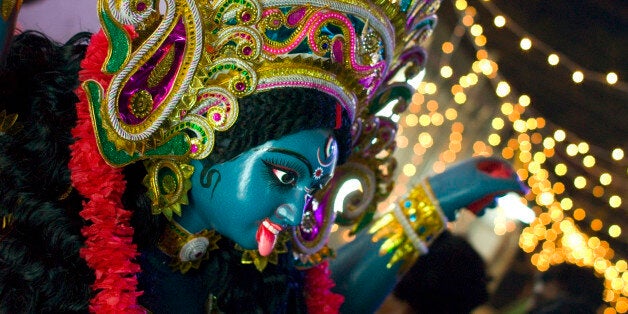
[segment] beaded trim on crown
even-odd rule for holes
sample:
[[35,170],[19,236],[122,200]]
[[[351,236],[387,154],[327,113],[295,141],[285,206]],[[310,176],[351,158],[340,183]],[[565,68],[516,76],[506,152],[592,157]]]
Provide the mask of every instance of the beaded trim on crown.
[[[204,158],[212,152],[214,132],[227,130],[236,121],[238,113],[237,98],[261,91],[285,87],[316,88],[334,96],[353,119],[367,109],[368,102],[397,67],[408,61],[418,36],[425,35],[426,20],[414,18],[435,10],[439,1],[402,1],[395,5],[385,0],[368,1],[362,0],[331,1],[327,0],[217,0],[211,1],[189,0],[166,0],[164,12],[159,13],[158,0],[98,0],[98,11],[101,23],[109,41],[109,53],[101,71],[112,76],[110,86],[101,86],[95,81],[86,82],[101,153],[112,166],[121,166],[141,159],[164,158]],[[134,40],[123,24],[133,24],[141,37]]]
[[[180,214],[178,204],[185,203],[184,194],[189,185],[189,159],[203,159],[212,153],[215,132],[228,130],[237,120],[239,109],[238,98],[276,88],[297,87],[317,89],[334,97],[352,119],[353,152],[347,164],[339,168],[325,198],[331,200],[319,210],[329,212],[343,182],[351,177],[359,180],[363,188],[362,200],[343,211],[338,218],[342,223],[364,225],[372,216],[376,203],[389,195],[392,186],[391,175],[395,165],[392,155],[397,124],[387,117],[375,116],[378,111],[397,100],[394,113],[404,111],[414,91],[405,81],[417,74],[424,63],[425,55],[421,45],[430,34],[436,22],[435,12],[441,3],[437,0],[98,0],[98,14],[108,42],[108,52],[100,72],[93,76],[108,76],[107,85],[95,80],[85,80],[82,86],[86,93],[99,151],[109,165],[119,167],[144,159],[152,184],[148,184],[154,213]],[[327,237],[307,233],[311,228],[299,228],[293,237],[301,254],[310,255],[321,248]],[[324,225],[312,229],[325,231],[334,220],[332,214],[322,214],[327,218],[315,223]]]

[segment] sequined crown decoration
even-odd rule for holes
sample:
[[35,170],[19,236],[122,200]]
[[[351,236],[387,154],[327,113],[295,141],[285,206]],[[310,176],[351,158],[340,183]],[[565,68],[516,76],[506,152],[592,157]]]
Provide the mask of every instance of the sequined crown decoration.
[[342,0],[165,0],[161,9],[157,0],[98,0],[98,15],[110,46],[101,72],[108,80],[86,80],[82,86],[87,95],[99,149],[108,164],[118,167],[140,160],[148,160],[153,163],[147,180],[162,180],[161,168],[173,173],[176,180],[168,192],[153,182],[153,198],[162,207],[172,204],[184,194],[183,179],[189,171],[180,167],[180,161],[206,158],[212,151],[215,133],[229,129],[238,117],[238,99],[257,92],[284,87],[298,87],[319,89],[335,97],[356,124],[354,138],[358,143],[363,125],[367,125],[374,114],[392,98],[408,98],[412,95],[402,83],[390,83],[399,71],[414,72],[422,65],[424,54],[419,44],[430,34],[436,18],[433,14],[441,2],[429,0],[392,1]]

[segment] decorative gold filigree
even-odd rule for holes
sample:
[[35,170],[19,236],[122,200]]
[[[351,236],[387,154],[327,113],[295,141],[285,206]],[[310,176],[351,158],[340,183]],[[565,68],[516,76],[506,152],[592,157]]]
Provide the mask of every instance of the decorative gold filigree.
[[2,218],[2,229],[4,229],[8,227],[12,224],[13,220],[13,216],[12,213],[11,213],[4,215]]
[[181,215],[181,205],[188,205],[188,199],[187,193],[191,187],[190,179],[195,169],[190,165],[180,162],[174,161],[160,160],[157,162],[146,161],[145,166],[148,172],[143,182],[148,189],[147,194],[152,201],[152,206],[153,214],[163,214],[171,221],[173,214]]
[[277,265],[279,256],[280,254],[284,254],[288,252],[288,248],[286,244],[290,238],[286,232],[282,232],[277,240],[277,242],[271,254],[267,256],[261,256],[257,250],[247,250],[236,244],[235,248],[243,252],[241,260],[241,264],[253,264],[257,270],[261,272],[267,267],[268,263],[272,264]]
[[15,129],[15,124],[17,120],[18,116],[17,114],[7,114],[6,110],[2,110],[1,112],[0,110],[0,135],[4,133],[10,133],[9,130],[14,129]]
[[335,256],[335,252],[325,244],[321,249],[316,252],[312,254],[303,254],[296,252],[293,253],[297,258],[299,262],[295,266],[299,269],[308,269],[321,263],[329,258],[333,258]]
[[22,0],[4,0],[3,2],[2,0],[2,5],[1,10],[2,18],[6,23],[13,13],[17,12],[22,4]]

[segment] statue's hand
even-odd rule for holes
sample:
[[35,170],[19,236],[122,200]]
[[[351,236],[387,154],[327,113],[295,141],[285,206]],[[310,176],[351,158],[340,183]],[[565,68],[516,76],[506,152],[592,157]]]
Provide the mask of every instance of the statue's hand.
[[510,192],[515,192],[521,195],[525,195],[528,189],[520,180],[511,165],[501,159],[493,157],[477,157],[466,160],[451,167],[442,173],[431,176],[427,178],[436,199],[449,221],[455,220],[457,212],[462,208],[466,208],[476,214],[481,215],[484,209],[494,204],[495,198]]

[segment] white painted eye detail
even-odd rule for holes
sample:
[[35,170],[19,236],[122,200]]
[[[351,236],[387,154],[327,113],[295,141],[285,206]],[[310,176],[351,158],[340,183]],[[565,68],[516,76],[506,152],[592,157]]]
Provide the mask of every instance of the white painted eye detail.
[[289,171],[285,171],[277,168],[273,168],[272,171],[276,178],[283,184],[287,185],[291,185],[295,183],[296,179],[296,175],[293,173]]

